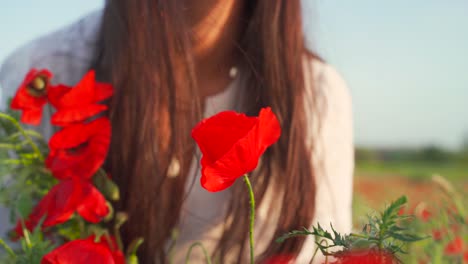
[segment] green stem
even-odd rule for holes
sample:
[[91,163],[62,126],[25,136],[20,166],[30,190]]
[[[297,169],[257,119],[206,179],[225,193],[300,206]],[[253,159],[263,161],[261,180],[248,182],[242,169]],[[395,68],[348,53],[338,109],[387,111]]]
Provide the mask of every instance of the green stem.
[[18,149],[18,146],[14,144],[2,143],[0,143],[0,149],[14,149],[14,150]]
[[88,236],[88,234],[87,234],[84,220],[80,217],[77,217],[78,227],[80,234],[80,238],[84,238]]
[[326,252],[325,257],[325,264],[326,264],[330,263],[328,261],[329,252],[328,251],[329,245],[328,240],[323,240],[319,243],[322,244],[324,241],[326,249],[326,250],[325,254]]
[[173,264],[174,262],[174,256],[175,246],[176,246],[179,235],[178,229],[174,228],[171,233],[171,243],[168,250],[169,264]]
[[23,225],[23,236],[25,240],[27,247],[30,248],[32,247],[31,241],[29,235],[30,234],[28,230],[24,227],[24,223]]
[[253,189],[247,174],[244,175],[244,180],[248,188],[250,200],[250,219],[249,234],[250,254],[250,264],[254,264],[254,234],[253,234],[255,218],[255,202]]
[[44,161],[44,158],[41,152],[37,146],[31,138],[25,131],[17,121],[12,117],[6,114],[0,112],[0,118],[3,118],[8,120],[15,126],[25,139],[30,145],[40,161]]
[[318,246],[317,246],[311,259],[309,263],[310,264],[312,264],[318,252],[319,248]]
[[211,264],[211,259],[206,249],[201,242],[197,241],[190,246],[186,256],[185,263],[186,264],[190,263],[189,262],[191,253],[194,247],[199,246],[203,252],[204,255],[206,259],[206,263],[209,264]]
[[[44,141],[44,140],[43,136],[39,133],[33,130],[24,130],[24,133],[34,138]],[[12,134],[6,139],[9,141],[13,140],[21,136],[23,134],[20,132],[16,132]]]
[[2,246],[8,254],[12,257],[16,257],[16,255],[12,249],[3,241],[5,240],[0,239],[0,246]]
[[382,229],[382,227],[379,228],[381,228],[379,232],[378,243],[379,250],[382,250],[383,248],[383,236],[385,233],[385,229]]
[[117,245],[120,250],[123,251],[124,245],[123,247],[123,242],[121,237],[119,227],[114,226],[114,236],[116,240]]
[[0,161],[0,164],[5,165],[19,165],[23,164],[23,160],[19,159],[4,159]]

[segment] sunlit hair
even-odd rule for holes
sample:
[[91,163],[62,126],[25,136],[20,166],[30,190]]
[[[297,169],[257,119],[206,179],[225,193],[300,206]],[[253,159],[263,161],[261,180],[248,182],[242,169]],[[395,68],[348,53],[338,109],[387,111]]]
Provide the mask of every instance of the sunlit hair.
[[[165,246],[180,215],[188,173],[195,146],[190,137],[190,130],[202,117],[203,102],[199,99],[195,71],[187,27],[184,22],[179,0],[107,0],[95,61],[91,67],[96,68],[100,79],[113,83],[116,91],[110,105],[113,134],[107,167],[122,190],[121,201],[115,208],[129,212],[129,221],[122,229],[125,243],[136,237],[144,237],[145,241],[139,252],[142,263],[166,263]],[[262,204],[267,188],[274,188],[278,198],[268,201],[270,210],[280,210],[278,224],[268,229],[274,239],[287,231],[311,225],[315,207],[315,169],[312,163],[311,150],[306,147],[307,131],[305,108],[314,109],[316,98],[306,106],[304,99],[305,88],[303,60],[316,58],[305,49],[302,27],[300,0],[245,0],[245,30],[238,44],[246,66],[242,71],[242,77],[247,85],[246,111],[250,114],[257,114],[262,106],[271,106],[279,118],[283,131],[279,142],[266,152],[258,169],[252,179],[258,204]],[[238,264],[249,249],[245,247],[248,227],[248,199],[241,181],[232,186],[233,195],[229,205],[225,227],[214,255],[224,264],[226,255],[237,256]],[[303,244],[303,238],[289,239],[281,244],[271,241],[262,258],[276,254],[298,254]],[[166,177],[171,158],[177,158],[183,166],[179,177]]]

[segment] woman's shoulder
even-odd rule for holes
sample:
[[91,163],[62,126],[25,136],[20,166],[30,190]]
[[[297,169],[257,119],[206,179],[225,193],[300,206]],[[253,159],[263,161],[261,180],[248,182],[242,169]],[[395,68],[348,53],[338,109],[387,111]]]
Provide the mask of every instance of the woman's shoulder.
[[308,54],[304,60],[305,94],[305,104],[307,117],[311,120],[310,126],[312,134],[320,134],[327,133],[327,130],[332,130],[340,128],[352,129],[352,98],[350,90],[347,83],[337,69],[323,60],[315,56]]
[[4,109],[4,104],[7,99],[12,96],[25,75],[31,68],[45,68],[54,73],[54,81],[58,83],[72,84],[77,82],[91,62],[96,44],[98,32],[102,14],[101,10],[89,14],[77,21],[58,30],[40,37],[19,48],[9,55],[0,67],[0,109]]
[[351,94],[348,86],[341,73],[333,66],[322,59],[312,54],[308,54],[304,60],[305,69],[306,89],[316,94],[322,95],[327,104],[334,103],[344,106],[351,106]]

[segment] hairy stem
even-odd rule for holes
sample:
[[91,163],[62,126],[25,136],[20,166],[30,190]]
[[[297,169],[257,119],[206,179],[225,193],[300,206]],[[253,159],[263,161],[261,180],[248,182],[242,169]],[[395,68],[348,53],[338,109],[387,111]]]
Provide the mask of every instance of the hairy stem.
[[244,175],[244,180],[248,188],[250,200],[250,219],[249,234],[250,254],[250,264],[254,264],[254,234],[253,234],[255,218],[255,202],[253,188],[247,175],[248,174]]
[[16,257],[16,256],[13,250],[6,244],[4,240],[0,239],[0,246],[2,246],[8,254],[12,257]]
[[185,264],[188,264],[189,262],[191,253],[194,247],[199,246],[203,252],[204,256],[205,256],[206,262],[207,264],[211,264],[211,260],[210,256],[209,256],[207,251],[203,244],[201,242],[197,241],[190,246],[185,259]]

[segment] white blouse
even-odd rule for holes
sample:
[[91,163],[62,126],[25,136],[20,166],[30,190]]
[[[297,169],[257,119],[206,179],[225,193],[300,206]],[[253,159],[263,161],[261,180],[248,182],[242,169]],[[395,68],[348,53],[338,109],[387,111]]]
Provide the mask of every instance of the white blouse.
[[[337,231],[346,233],[351,231],[352,221],[352,195],[354,160],[351,97],[345,82],[333,68],[325,63],[314,60],[304,62],[306,80],[312,80],[325,99],[317,113],[308,110],[308,120],[315,120],[313,114],[319,114],[322,121],[320,130],[315,131],[315,124],[311,121],[309,125],[309,145],[313,144],[314,158],[311,162],[321,162],[320,169],[316,174],[316,183],[317,189],[315,218],[311,226],[319,222],[323,227],[329,227],[331,222]],[[72,85],[77,83],[89,67],[96,41],[102,11],[96,11],[77,22],[65,28],[36,40],[17,50],[6,60],[0,69],[0,109],[7,109],[6,100],[13,96],[24,76],[30,68],[46,68],[54,72],[54,82]],[[229,194],[229,190],[216,193],[209,193],[198,184],[200,175],[197,158],[193,158],[190,175],[187,185],[188,196],[184,205],[180,221],[180,234],[175,251],[175,263],[182,263],[188,247],[195,241],[202,241],[209,251],[213,250],[220,233],[224,210]],[[205,117],[228,109],[236,109],[241,83],[235,79],[224,91],[206,99]],[[260,233],[258,228],[274,224],[274,217],[267,214],[266,208],[258,208],[256,224],[257,253],[266,245],[261,243],[267,235]],[[313,237],[308,237],[296,263],[308,263],[314,252],[315,247]],[[11,226],[8,222],[8,211],[0,207],[0,238]],[[51,135],[51,126],[42,125],[37,129],[46,135]],[[199,250],[194,250],[192,254],[194,261],[203,258]],[[48,124],[48,115],[42,124]],[[312,66],[313,72],[306,66]],[[310,81],[305,86],[311,86]]]

